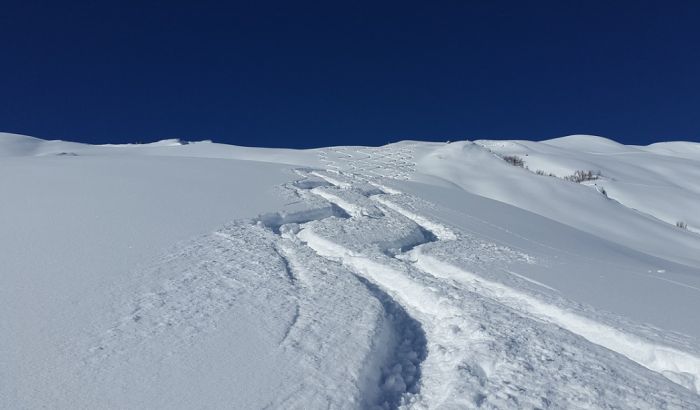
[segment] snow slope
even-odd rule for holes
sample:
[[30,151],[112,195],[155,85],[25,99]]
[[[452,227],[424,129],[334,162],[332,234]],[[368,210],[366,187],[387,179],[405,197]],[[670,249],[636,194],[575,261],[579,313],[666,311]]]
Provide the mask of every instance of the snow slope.
[[[678,142],[631,148],[599,137],[575,136],[547,141],[483,141],[442,144],[407,141],[382,147],[339,147],[302,151],[250,148],[169,140],[151,144],[95,146],[0,133],[0,408],[700,408],[700,323],[693,314],[700,309],[700,222],[693,210],[698,207],[698,144]],[[563,177],[578,169],[601,171],[601,178],[580,184],[534,173],[537,169]],[[521,156],[529,170],[505,163],[504,155]],[[673,225],[682,218],[688,230]]]
[[542,142],[520,141],[476,141],[477,144],[501,155],[520,155],[532,171],[540,170],[560,176],[572,175],[576,170],[592,170],[601,172],[600,180],[588,182],[604,188],[609,197],[622,205],[672,225],[679,221],[686,222],[690,230],[700,231],[700,215],[696,210],[700,194],[700,186],[697,182],[700,178],[700,144],[679,142],[654,144],[648,147],[625,146],[603,138],[586,136],[570,136]]

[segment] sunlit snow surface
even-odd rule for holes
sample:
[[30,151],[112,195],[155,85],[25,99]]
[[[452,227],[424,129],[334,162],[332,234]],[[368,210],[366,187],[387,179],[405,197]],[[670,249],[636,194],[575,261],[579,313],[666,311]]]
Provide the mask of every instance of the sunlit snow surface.
[[[594,136],[573,136],[547,141],[403,142],[380,147],[337,147],[303,151],[236,147],[207,142],[187,143],[172,139],[150,144],[95,146],[0,133],[0,408],[558,408],[700,408],[700,218],[700,144],[684,142],[660,143],[645,147],[627,146]],[[563,179],[578,170],[600,172],[600,178],[578,184]],[[525,167],[509,165],[503,156],[521,157]]]

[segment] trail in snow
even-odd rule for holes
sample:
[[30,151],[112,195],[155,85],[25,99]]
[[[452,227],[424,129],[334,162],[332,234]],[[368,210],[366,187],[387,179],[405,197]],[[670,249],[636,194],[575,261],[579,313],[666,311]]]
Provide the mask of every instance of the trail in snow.
[[[555,313],[559,309],[513,291],[506,297],[496,297],[486,286],[476,287],[473,282],[455,282],[448,268],[444,274],[427,267],[421,252],[423,248],[458,243],[462,240],[453,230],[398,205],[388,193],[367,195],[381,206],[383,216],[370,217],[357,211],[365,206],[365,200],[353,201],[362,190],[353,190],[352,175],[339,173],[332,180],[336,189],[325,187],[323,192],[311,191],[345,210],[352,218],[341,222],[333,218],[311,221],[303,225],[297,236],[320,255],[341,263],[387,292],[424,326],[428,340],[428,355],[424,363],[421,395],[406,398],[405,405],[432,407],[442,405],[547,406],[552,403],[567,403],[572,406],[609,405],[616,401],[601,392],[613,393],[621,405],[667,405],[685,407],[697,402],[698,397],[665,379],[661,375],[695,392],[698,373],[693,355],[662,346],[597,325],[593,321],[571,314],[562,321]],[[497,252],[496,257],[508,256],[516,260],[524,255],[520,252],[507,250],[500,246],[482,246]],[[553,395],[552,385],[542,391],[542,385],[563,383],[579,385],[574,395],[563,386]],[[640,371],[632,360],[659,373]],[[528,386],[528,373],[538,381],[536,386]],[[512,380],[519,380],[523,385],[513,387]],[[425,237],[424,231],[432,232],[433,238]],[[543,325],[541,319],[556,326]],[[402,201],[411,201],[402,194]]]
[[[279,380],[267,408],[496,408],[601,407],[700,408],[698,357],[610,327],[479,275],[479,269],[488,269],[490,261],[499,261],[499,270],[513,262],[534,262],[528,254],[459,231],[421,213],[420,200],[388,186],[384,178],[406,179],[413,169],[410,145],[396,149],[368,149],[358,155],[334,148],[321,153],[328,170],[296,169],[300,179],[284,186],[288,196],[300,205],[299,210],[265,214],[254,220],[239,221],[181,248],[153,267],[164,280],[154,289],[148,289],[123,308],[123,319],[95,338],[84,363],[100,377],[126,364],[156,338],[170,347],[167,355],[192,345],[220,324],[226,314],[236,307],[260,313],[262,329],[278,344]],[[352,158],[351,167],[336,165],[338,157]]]
[[452,243],[444,241],[454,241],[458,238],[451,230],[399,206],[387,199],[377,199],[383,203],[427,229],[435,233],[443,242],[413,250],[407,257],[421,270],[436,277],[449,280],[454,279],[473,286],[482,294],[488,295],[497,301],[521,310],[537,318],[554,323],[593,342],[623,355],[650,369],[660,373],[677,383],[697,393],[700,389],[700,357],[674,348],[653,343],[635,335],[629,334],[547,303],[527,294],[495,282],[486,280],[466,270],[450,264],[446,259],[458,259],[453,255],[461,255],[468,251],[459,241]]
[[[198,343],[222,324],[227,316],[242,308],[259,316],[261,320],[258,325],[269,338],[277,341],[277,381],[270,388],[274,398],[267,403],[267,408],[397,408],[407,394],[417,394],[420,386],[420,365],[426,354],[426,338],[420,324],[410,316],[381,289],[339,264],[320,256],[296,237],[300,224],[323,219],[344,220],[351,217],[345,210],[310,193],[323,185],[311,182],[307,184],[288,184],[290,196],[304,198],[308,206],[297,212],[264,214],[255,220],[237,221],[218,231],[176,248],[172,254],[155,263],[143,275],[164,278],[155,288],[143,290],[132,302],[116,308],[123,316],[115,325],[93,338],[80,369],[91,369],[97,379],[108,379],[134,365],[131,360],[146,355],[165,358],[179,354]],[[166,345],[167,351],[150,351]],[[366,205],[375,207],[369,199]]]

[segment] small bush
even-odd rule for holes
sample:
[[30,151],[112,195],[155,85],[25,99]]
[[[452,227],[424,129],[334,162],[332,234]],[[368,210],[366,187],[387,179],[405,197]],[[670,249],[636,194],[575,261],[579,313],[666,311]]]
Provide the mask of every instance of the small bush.
[[681,229],[687,229],[687,223],[686,223],[683,221],[677,221],[676,224],[677,227]]
[[539,169],[534,172],[538,175],[543,176],[556,177],[556,175],[552,173],[548,173],[543,170]]
[[578,170],[572,175],[564,177],[565,180],[573,182],[580,183],[586,181],[595,180],[599,179],[601,174],[599,171],[594,172],[590,170],[587,171],[583,170]]
[[508,155],[503,157],[503,161],[504,160],[508,163],[514,166],[523,167],[524,167],[524,161],[520,157],[513,155]]

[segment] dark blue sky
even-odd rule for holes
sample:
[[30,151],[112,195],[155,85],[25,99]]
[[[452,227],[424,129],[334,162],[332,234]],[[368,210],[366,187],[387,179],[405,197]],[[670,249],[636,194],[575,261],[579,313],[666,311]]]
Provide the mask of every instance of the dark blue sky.
[[164,138],[207,139],[241,145],[301,147],[354,144],[378,145],[401,139],[445,140],[486,138],[543,139],[575,133],[591,133],[638,145],[668,139],[700,140],[700,1],[533,1],[270,2],[140,1],[42,2],[4,0],[0,14],[0,130],[91,143],[150,141]]

